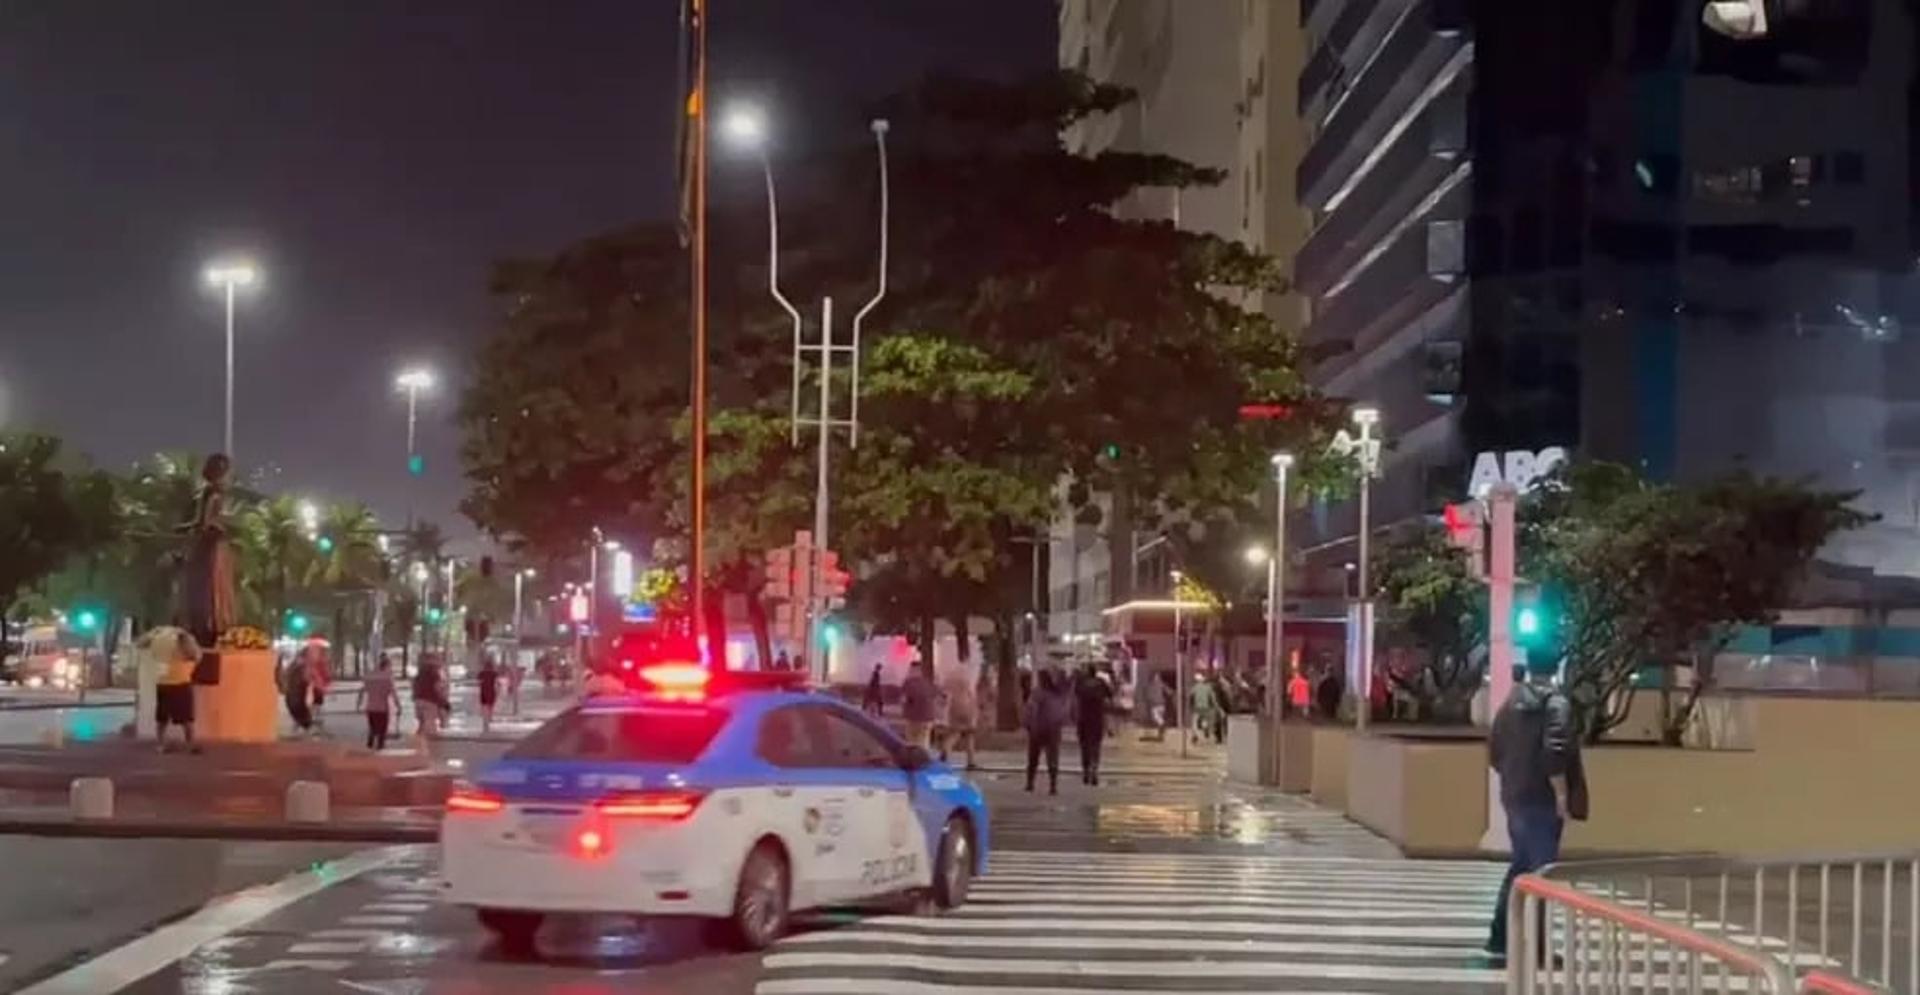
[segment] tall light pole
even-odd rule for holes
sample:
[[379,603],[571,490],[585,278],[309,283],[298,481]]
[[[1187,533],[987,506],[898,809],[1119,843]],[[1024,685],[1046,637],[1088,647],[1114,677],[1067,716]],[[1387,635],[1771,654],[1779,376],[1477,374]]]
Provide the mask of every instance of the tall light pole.
[[516,650],[522,643],[522,617],[523,589],[524,581],[536,576],[536,571],[530,568],[515,570],[514,579],[514,601],[512,619]]
[[1187,698],[1187,680],[1184,656],[1184,642],[1182,637],[1183,601],[1181,594],[1181,583],[1184,578],[1183,572],[1176,569],[1169,573],[1172,584],[1171,599],[1173,603],[1173,658],[1176,675],[1176,699],[1174,713],[1179,719],[1179,734],[1181,757],[1186,757],[1188,753],[1188,740],[1193,718]]
[[[816,346],[805,344],[801,313],[781,291],[778,282],[778,208],[775,184],[766,145],[766,123],[758,108],[736,104],[721,122],[729,141],[757,153],[762,164],[768,200],[769,230],[769,291],[789,317],[793,327],[790,415],[792,443],[798,445],[801,425],[817,426],[816,481],[812,543],[817,550],[830,550],[830,433],[843,427],[849,430],[850,446],[857,448],[860,381],[860,345],[862,324],[887,295],[890,218],[890,189],[886,142],[890,123],[880,118],[869,123],[877,148],[880,194],[878,282],[875,294],[862,306],[852,319],[850,341],[844,344],[834,341],[832,298],[822,299],[820,340]],[[802,358],[807,351],[818,352],[818,410],[815,418],[801,417]],[[850,393],[848,417],[833,418],[831,386],[835,357],[843,353],[848,358]],[[823,599],[813,603],[810,648],[822,644],[827,605]],[[822,591],[821,560],[817,556],[807,565],[811,591]],[[821,678],[826,676],[827,657],[823,652]]]
[[1267,664],[1267,707],[1270,721],[1279,721],[1284,709],[1284,687],[1285,669],[1282,663],[1284,652],[1284,572],[1286,560],[1286,542],[1285,531],[1289,472],[1294,461],[1290,453],[1278,452],[1270,458],[1275,473],[1276,493],[1273,550],[1268,562],[1268,609],[1266,622]]
[[1357,589],[1351,615],[1353,619],[1352,649],[1356,672],[1352,677],[1352,690],[1355,696],[1355,727],[1364,733],[1370,723],[1371,688],[1373,677],[1373,619],[1370,582],[1370,481],[1379,471],[1381,443],[1377,433],[1380,411],[1370,405],[1353,408],[1351,416],[1358,431],[1357,437],[1341,430],[1333,441],[1336,452],[1353,457],[1358,480],[1359,518],[1357,537]]
[[225,306],[225,390],[223,452],[232,460],[234,453],[235,337],[235,305],[237,288],[253,285],[258,278],[258,271],[251,264],[243,262],[227,262],[213,264],[206,269],[205,276],[210,285],[223,289]]
[[[407,456],[407,469],[410,479],[420,477],[424,469],[417,455],[417,406],[420,393],[433,387],[434,378],[431,372],[422,368],[413,368],[402,372],[396,378],[396,386],[405,393],[407,401],[407,429],[406,434]],[[409,530],[413,523],[413,488],[410,481],[407,520]]]

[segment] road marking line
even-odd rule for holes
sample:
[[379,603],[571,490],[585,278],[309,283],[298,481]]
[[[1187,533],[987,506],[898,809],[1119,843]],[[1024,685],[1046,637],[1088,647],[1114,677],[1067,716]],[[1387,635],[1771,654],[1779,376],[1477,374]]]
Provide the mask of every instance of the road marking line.
[[[988,936],[918,933],[879,930],[843,929],[826,932],[796,935],[787,943],[798,945],[849,943],[893,944],[908,947],[942,949],[966,947],[1023,950],[1106,952],[1137,952],[1142,948],[1139,940],[1131,938],[1093,937],[1059,934],[1051,936]],[[1467,945],[1431,946],[1372,943],[1271,942],[1247,940],[1198,939],[1156,937],[1153,950],[1173,953],[1303,955],[1376,957],[1389,959],[1458,958],[1473,951]],[[1485,930],[1471,930],[1474,939],[1483,939]]]
[[[1482,907],[1467,908],[1444,904],[1422,905],[1404,905],[1389,909],[1294,907],[1269,903],[1222,902],[1214,905],[1183,909],[1178,914],[1185,917],[1246,919],[1259,918],[1314,920],[1331,919],[1358,920],[1458,920],[1486,922],[1489,910]],[[1050,902],[1046,903],[1009,903],[984,907],[968,904],[950,914],[952,921],[971,921],[976,918],[1010,915],[1059,916],[1061,922],[1076,922],[1075,916],[1091,912],[1110,915],[1167,916],[1169,911],[1161,904],[1137,904],[1095,905]]]
[[412,917],[404,915],[353,915],[340,918],[341,923],[352,926],[404,926],[410,924]]
[[[759,981],[755,989],[756,995],[974,995],[978,993],[1014,991],[997,985],[963,985],[878,978],[784,978]],[[1098,990],[1081,987],[1019,987],[1018,995],[1085,995]],[[1126,995],[1195,995],[1196,989],[1156,990],[1127,988]],[[1284,995],[1353,995],[1351,989],[1327,990],[1288,990]]]
[[1196,979],[1248,979],[1301,978],[1322,981],[1385,981],[1503,985],[1507,974],[1501,969],[1449,967],[1440,965],[1396,966],[1326,962],[1256,961],[1136,960],[1101,962],[1014,958],[954,957],[874,951],[853,953],[778,952],[767,955],[762,966],[769,970],[821,968],[863,968],[884,967],[930,972],[949,972],[965,976],[1000,975],[1049,975],[1088,979],[1110,979],[1150,977]]
[[370,946],[371,940],[354,940],[352,941],[321,941],[297,943],[288,947],[287,953],[300,956],[344,954],[353,954],[365,951]]
[[181,959],[203,945],[226,936],[325,889],[397,861],[410,852],[409,847],[386,847],[358,852],[275,881],[217,898],[186,918],[167,925],[22,990],[18,995],[110,995]]
[[382,902],[365,905],[364,910],[369,912],[418,913],[426,911],[432,906],[427,903],[401,902]]
[[1380,923],[1347,924],[1315,922],[1293,923],[1257,918],[1240,922],[1216,923],[1183,921],[1175,924],[1161,915],[1136,919],[963,919],[947,916],[938,918],[880,917],[863,921],[861,925],[925,929],[942,934],[950,930],[954,935],[975,935],[993,933],[1076,936],[1097,932],[1129,934],[1175,935],[1230,936],[1257,938],[1276,936],[1302,936],[1350,939],[1387,938],[1484,941],[1488,932],[1482,916],[1477,925],[1448,926],[1426,925],[1403,926]]

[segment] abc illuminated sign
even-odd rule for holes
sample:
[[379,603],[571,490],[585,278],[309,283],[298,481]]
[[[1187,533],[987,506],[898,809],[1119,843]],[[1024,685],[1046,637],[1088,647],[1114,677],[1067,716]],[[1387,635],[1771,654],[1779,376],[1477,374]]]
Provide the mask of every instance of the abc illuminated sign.
[[1477,454],[1474,460],[1468,486],[1469,495],[1476,498],[1483,497],[1496,485],[1506,483],[1520,493],[1527,493],[1542,478],[1567,461],[1568,453],[1563,447],[1549,447],[1536,451],[1517,450],[1498,453],[1490,451]]

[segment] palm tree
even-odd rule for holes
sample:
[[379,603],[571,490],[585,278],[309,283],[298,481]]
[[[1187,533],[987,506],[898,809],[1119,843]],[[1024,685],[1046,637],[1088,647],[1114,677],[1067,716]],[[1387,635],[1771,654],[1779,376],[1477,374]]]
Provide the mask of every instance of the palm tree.
[[242,615],[267,619],[269,632],[277,629],[288,607],[290,592],[311,578],[319,560],[314,541],[306,532],[297,503],[292,497],[279,496],[246,506],[234,518],[234,540]]
[[320,535],[330,541],[332,549],[320,551],[317,574],[312,580],[315,585],[341,591],[364,590],[376,586],[381,580],[383,555],[379,544],[380,524],[373,512],[363,503],[351,502],[331,505],[324,510],[321,518]]

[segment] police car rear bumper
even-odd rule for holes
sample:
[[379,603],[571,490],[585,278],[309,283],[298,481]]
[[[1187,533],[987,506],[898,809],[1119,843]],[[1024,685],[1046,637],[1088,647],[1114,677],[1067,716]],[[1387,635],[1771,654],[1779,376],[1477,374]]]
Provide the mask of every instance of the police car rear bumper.
[[711,852],[696,852],[692,836],[683,828],[639,827],[611,832],[608,852],[591,857],[559,849],[504,845],[484,827],[449,825],[442,835],[444,898],[454,905],[558,913],[707,916],[730,915],[734,883],[726,878],[729,869],[715,867]]

